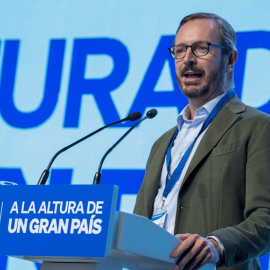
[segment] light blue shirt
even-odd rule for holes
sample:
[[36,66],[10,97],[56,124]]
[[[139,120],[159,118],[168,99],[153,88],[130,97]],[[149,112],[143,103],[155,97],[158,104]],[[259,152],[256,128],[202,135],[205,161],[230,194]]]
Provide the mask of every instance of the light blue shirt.
[[[188,104],[182,111],[177,118],[177,124],[179,132],[176,138],[175,138],[171,152],[171,161],[169,167],[169,178],[179,163],[182,157],[189,146],[199,133],[202,126],[204,122],[207,118],[216,105],[225,94],[223,94],[215,98],[196,110],[194,120],[189,120],[190,116],[190,112]],[[177,197],[185,175],[192,158],[197,149],[197,148],[207,129],[198,137],[195,143],[190,154],[182,172],[178,180],[171,191],[168,195],[166,199],[163,196],[163,192],[165,187],[167,174],[166,157],[165,157],[161,175],[159,190],[155,199],[154,205],[154,209],[161,208],[164,200],[164,206],[167,211],[167,214],[164,225],[164,229],[173,234],[174,234],[175,221],[177,205]]]

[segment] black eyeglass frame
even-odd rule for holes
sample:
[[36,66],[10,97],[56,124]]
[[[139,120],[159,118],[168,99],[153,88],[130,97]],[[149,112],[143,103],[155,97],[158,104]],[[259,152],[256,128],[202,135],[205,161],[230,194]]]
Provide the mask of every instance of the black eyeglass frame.
[[[186,56],[187,50],[190,47],[193,54],[197,57],[201,57],[207,55],[209,53],[209,49],[211,45],[218,47],[225,50],[227,49],[223,46],[219,44],[211,42],[207,42],[201,41],[200,42],[196,42],[191,45],[186,45],[180,44],[182,45],[178,44],[180,45],[174,45],[168,48],[169,51],[172,58],[175,59],[182,59]],[[197,56],[194,52],[192,46],[194,46],[196,44],[202,44],[200,43],[205,44],[209,45],[208,46],[208,49],[206,53],[203,55]],[[178,46],[182,46],[186,48],[184,56],[180,58],[176,58],[174,55],[173,48]]]

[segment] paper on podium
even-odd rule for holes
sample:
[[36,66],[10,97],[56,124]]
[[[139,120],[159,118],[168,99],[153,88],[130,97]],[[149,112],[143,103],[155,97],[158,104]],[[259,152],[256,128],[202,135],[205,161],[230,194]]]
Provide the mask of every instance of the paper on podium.
[[[172,269],[177,260],[170,257],[171,253],[180,242],[180,240],[151,221],[147,218],[122,212],[118,212],[117,218],[117,232],[114,233],[118,238],[114,241],[115,245],[112,249],[121,251],[126,256],[122,258],[127,260],[128,255],[136,254],[136,258],[140,266],[139,269]],[[216,266],[213,264],[207,264],[200,269],[205,270],[215,270]],[[151,257],[151,260],[147,259]]]

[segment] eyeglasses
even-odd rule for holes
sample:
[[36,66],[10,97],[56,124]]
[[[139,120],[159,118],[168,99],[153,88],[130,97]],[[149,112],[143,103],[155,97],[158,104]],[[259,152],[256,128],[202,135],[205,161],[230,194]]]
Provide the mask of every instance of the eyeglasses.
[[192,52],[195,56],[200,57],[207,55],[209,52],[209,47],[212,45],[220,48],[225,50],[226,48],[223,46],[219,44],[210,42],[197,42],[191,45],[175,45],[168,48],[169,51],[172,58],[177,59],[181,59],[185,57],[187,50],[190,46]]

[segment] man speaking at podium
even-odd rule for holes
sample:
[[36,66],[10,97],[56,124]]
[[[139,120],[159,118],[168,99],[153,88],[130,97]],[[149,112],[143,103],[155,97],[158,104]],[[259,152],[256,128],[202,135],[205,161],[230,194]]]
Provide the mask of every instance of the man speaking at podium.
[[196,13],[185,17],[181,22],[176,34],[173,46],[168,49],[175,61],[176,77],[181,90],[188,100],[188,104],[177,117],[177,126],[169,130],[158,139],[153,146],[146,167],[144,180],[137,197],[134,213],[147,217],[183,241],[172,253],[172,257],[180,257],[175,269],[196,269],[209,262],[228,269],[260,269],[258,257],[270,251],[270,116],[242,103],[234,93],[233,70],[237,57],[235,32],[228,22],[216,15],[207,13]]

